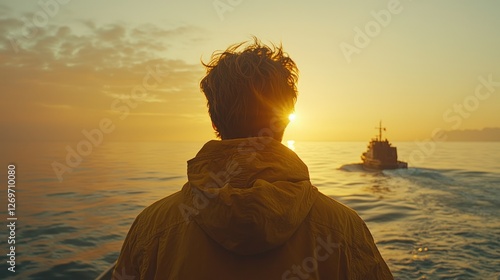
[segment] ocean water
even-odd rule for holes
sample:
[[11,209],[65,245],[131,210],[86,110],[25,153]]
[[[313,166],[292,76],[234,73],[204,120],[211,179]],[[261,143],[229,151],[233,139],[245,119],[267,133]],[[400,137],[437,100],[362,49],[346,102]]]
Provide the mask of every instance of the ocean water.
[[[295,142],[292,147],[309,167],[312,182],[324,193],[356,210],[368,225],[382,254],[396,279],[500,279],[500,143],[445,143],[423,146],[408,142],[396,144],[401,160],[409,161],[409,169],[378,172],[365,171],[361,166],[359,156],[367,148],[365,142]],[[93,149],[72,171],[64,174],[60,183],[51,165],[55,161],[64,163],[67,152],[64,147],[77,143],[10,143],[0,148],[3,182],[7,182],[7,163],[16,163],[16,273],[8,272],[7,255],[7,187],[3,183],[0,192],[0,217],[2,221],[0,247],[0,279],[93,279],[116,260],[124,238],[133,220],[144,207],[180,189],[186,180],[186,161],[194,156],[204,143],[105,143]]]

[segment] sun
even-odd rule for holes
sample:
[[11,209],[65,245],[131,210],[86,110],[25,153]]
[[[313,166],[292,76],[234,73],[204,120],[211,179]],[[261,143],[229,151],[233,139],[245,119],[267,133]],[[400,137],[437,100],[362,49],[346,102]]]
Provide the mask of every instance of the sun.
[[296,115],[297,114],[293,113],[291,114],[290,114],[288,118],[289,118],[290,122],[292,122],[296,120]]

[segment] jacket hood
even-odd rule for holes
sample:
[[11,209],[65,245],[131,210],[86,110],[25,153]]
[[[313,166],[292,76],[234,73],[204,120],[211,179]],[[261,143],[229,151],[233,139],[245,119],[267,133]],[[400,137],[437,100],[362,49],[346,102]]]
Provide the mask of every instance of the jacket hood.
[[248,138],[207,142],[194,159],[188,161],[188,183],[182,191],[186,194],[184,203],[190,206],[195,212],[194,220],[208,236],[226,249],[242,255],[258,254],[272,249],[285,243],[294,233],[308,214],[318,194],[317,189],[311,185],[307,167],[294,152],[272,138],[266,137]]

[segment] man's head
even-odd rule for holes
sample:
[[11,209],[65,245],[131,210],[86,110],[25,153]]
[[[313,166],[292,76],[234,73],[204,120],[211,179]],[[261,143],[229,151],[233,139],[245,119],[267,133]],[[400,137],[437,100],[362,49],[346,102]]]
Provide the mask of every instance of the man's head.
[[294,107],[297,97],[297,90],[296,85],[298,77],[298,69],[292,59],[279,47],[273,46],[271,47],[261,44],[255,37],[253,43],[243,48],[244,43],[231,46],[223,52],[213,54],[211,60],[208,64],[202,63],[207,69],[207,74],[199,84],[206,97],[210,116],[217,136],[223,139],[229,139],[262,136],[270,136],[281,141],[284,130],[288,122],[288,116],[294,111]]

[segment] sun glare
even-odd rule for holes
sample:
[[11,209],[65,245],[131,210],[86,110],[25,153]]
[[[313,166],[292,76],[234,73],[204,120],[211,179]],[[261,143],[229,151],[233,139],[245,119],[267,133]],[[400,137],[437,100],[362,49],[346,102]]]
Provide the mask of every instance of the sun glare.
[[289,118],[290,122],[291,122],[295,121],[296,117],[296,114],[292,113],[293,114],[290,114],[288,118]]

